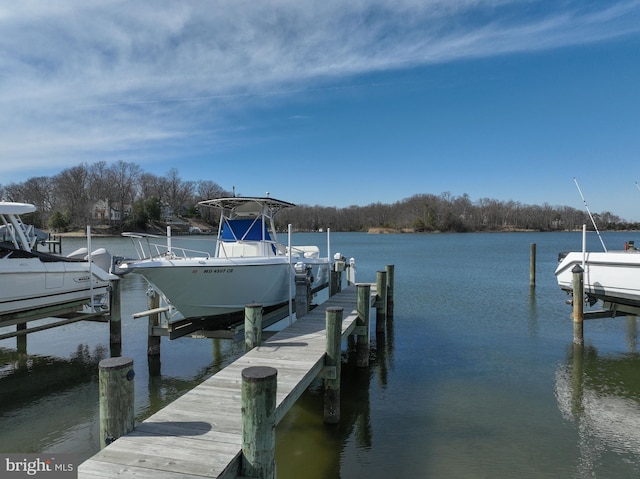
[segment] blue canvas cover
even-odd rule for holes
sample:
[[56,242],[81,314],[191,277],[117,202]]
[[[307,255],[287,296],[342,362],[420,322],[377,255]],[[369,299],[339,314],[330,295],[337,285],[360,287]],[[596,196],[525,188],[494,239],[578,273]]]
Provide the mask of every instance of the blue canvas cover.
[[255,221],[252,219],[239,219],[231,220],[225,219],[225,220],[221,234],[221,239],[224,241],[249,240],[254,241],[271,240],[265,224],[264,227],[264,237],[260,229],[263,223],[260,219]]

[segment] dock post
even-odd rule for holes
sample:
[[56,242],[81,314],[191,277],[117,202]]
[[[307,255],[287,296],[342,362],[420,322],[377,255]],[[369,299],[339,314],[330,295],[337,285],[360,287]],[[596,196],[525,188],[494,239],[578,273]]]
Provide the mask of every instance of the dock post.
[[102,449],[121,436],[130,433],[134,428],[134,382],[133,359],[126,357],[118,357],[101,360],[99,366],[100,449]]
[[536,243],[531,243],[530,248],[530,287],[535,287],[536,283]]
[[332,372],[325,375],[324,384],[324,423],[337,424],[340,419],[340,396],[341,362],[342,326],[343,314],[343,308],[339,307],[330,307],[326,309],[325,317],[326,325],[326,345],[325,368],[331,368]]
[[340,292],[342,287],[342,273],[346,267],[346,258],[342,256],[339,252],[334,255],[334,266],[331,270],[330,277],[330,297]]
[[357,314],[358,312],[357,326],[364,329],[364,334],[357,334],[356,353],[356,363],[357,367],[365,367],[369,366],[370,341],[370,284],[356,284],[357,298]]
[[[148,335],[147,356],[159,356],[161,351],[161,337],[154,334],[154,328],[160,325],[160,313],[156,312],[148,315]],[[148,309],[153,310],[158,309],[160,304],[160,295],[154,289],[150,289],[147,291],[148,305]]]
[[573,285],[573,314],[572,314],[574,329],[574,344],[583,344],[583,334],[584,330],[583,326],[584,314],[584,283],[583,281],[584,271],[582,267],[577,265],[572,268],[573,278],[572,277]]
[[245,332],[245,350],[248,351],[260,345],[262,341],[262,332],[263,308],[262,304],[253,303],[245,306],[244,326]]
[[115,280],[110,282],[109,309],[110,344],[111,357],[117,357],[121,355],[122,341],[121,302],[121,295],[120,280]]
[[27,323],[18,323],[16,326],[16,346],[18,353],[23,354],[27,354],[27,334],[20,334],[20,332],[27,329]]
[[308,314],[310,308],[311,298],[311,267],[307,268],[303,263],[301,266],[296,265],[295,283],[296,287],[295,300],[295,312],[298,320]]
[[377,273],[375,306],[376,308],[376,332],[384,332],[386,327],[387,297],[387,284],[386,271],[378,271]]
[[242,454],[241,476],[246,477],[268,479],[276,479],[275,450],[275,414],[277,383],[277,369],[266,366],[247,367],[242,370]]
[[330,275],[330,279],[329,292],[330,297],[340,292],[341,288],[341,276],[343,274],[335,269],[331,269]]
[[386,311],[388,319],[392,319],[394,315],[394,265],[386,265],[385,269],[387,276],[387,307]]

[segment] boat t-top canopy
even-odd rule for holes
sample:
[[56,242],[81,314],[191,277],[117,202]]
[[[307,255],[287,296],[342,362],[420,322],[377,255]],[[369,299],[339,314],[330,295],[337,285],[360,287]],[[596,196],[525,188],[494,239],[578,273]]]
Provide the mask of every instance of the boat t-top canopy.
[[16,249],[20,249],[29,252],[31,252],[38,238],[32,225],[27,226],[23,224],[19,216],[22,214],[31,213],[36,211],[36,207],[32,204],[26,203],[8,202],[0,201],[0,227],[2,228],[3,236],[9,236],[6,240],[13,244]]
[[37,208],[33,205],[28,203],[24,203],[10,202],[0,201],[0,214],[13,215],[20,215],[35,212]]
[[295,206],[295,204],[269,197],[225,197],[198,202],[199,205],[216,208],[224,210],[229,210],[233,213],[229,216],[236,217],[253,217],[261,215],[265,213],[265,208],[270,211],[270,216],[272,216],[282,209]]

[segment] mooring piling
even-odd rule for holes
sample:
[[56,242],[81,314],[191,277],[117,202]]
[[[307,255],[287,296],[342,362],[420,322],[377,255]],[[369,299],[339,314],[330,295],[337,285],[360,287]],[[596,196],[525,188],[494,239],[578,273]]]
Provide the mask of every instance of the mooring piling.
[[100,445],[101,449],[121,436],[125,435],[134,430],[134,380],[133,359],[126,357],[116,357],[102,360],[99,364],[99,399],[100,421]]
[[277,369],[267,366],[255,366],[242,369],[242,457],[241,474],[245,477],[265,479],[275,479],[276,475],[275,458],[275,431],[276,423],[275,418],[277,383]]
[[154,289],[150,288],[147,292],[148,309],[150,313],[148,316],[148,335],[147,354],[149,357],[154,356],[159,356],[161,351],[161,337],[154,334],[154,330],[160,323],[160,313],[158,312],[160,304],[160,296]]
[[248,351],[260,345],[262,341],[262,331],[263,309],[262,304],[253,303],[245,306],[244,328],[245,330],[245,350]]
[[370,342],[370,307],[371,285],[367,284],[356,284],[357,296],[357,311],[358,315],[357,324],[353,334],[357,335],[356,346],[356,363],[357,367],[367,367],[369,364]]
[[388,319],[392,319],[394,315],[394,281],[395,269],[394,265],[390,264],[385,266],[387,287],[386,296],[387,305],[386,312]]
[[301,266],[296,265],[295,284],[296,288],[295,299],[295,307],[296,317],[299,319],[305,316],[309,312],[311,301],[311,285],[312,281],[311,274],[311,269],[302,264]]
[[120,280],[110,282],[109,309],[109,320],[111,357],[120,356],[121,352],[122,340],[121,301],[121,291]]
[[584,270],[581,266],[577,265],[572,268],[573,278],[573,314],[572,314],[574,329],[574,343],[579,344],[583,344],[584,338],[584,329],[583,325],[584,317],[584,281],[583,283]]
[[536,243],[531,243],[530,248],[530,287],[535,287],[536,283]]
[[376,297],[375,301],[376,315],[376,332],[379,333],[384,332],[386,327],[387,311],[387,271],[378,271],[376,279]]
[[342,272],[344,272],[346,268],[346,258],[342,256],[338,253],[334,257],[334,266],[331,270],[330,278],[329,291],[329,295],[332,296],[340,292],[342,285]]
[[328,307],[325,312],[326,330],[326,351],[324,371],[324,423],[337,424],[340,419],[340,393],[341,363],[341,339],[343,312],[343,308],[339,307]]

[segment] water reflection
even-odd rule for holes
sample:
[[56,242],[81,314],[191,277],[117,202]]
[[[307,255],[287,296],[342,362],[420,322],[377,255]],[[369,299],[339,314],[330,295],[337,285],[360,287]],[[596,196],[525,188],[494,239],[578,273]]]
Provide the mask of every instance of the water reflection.
[[[16,349],[0,348],[0,452],[74,452],[83,460],[99,451],[99,424],[98,363],[109,356],[109,346],[98,344],[93,349],[87,344],[80,344],[67,358],[48,355],[27,354]],[[168,359],[163,373],[159,358],[150,358],[148,376],[144,370],[144,357],[136,357],[134,361],[136,372],[136,422],[140,422],[224,367],[228,363],[240,355],[243,349],[230,342],[214,339],[211,344],[207,358],[201,358],[201,367],[192,358],[177,363]],[[165,351],[166,357],[176,359],[171,351]]]
[[77,384],[94,380],[97,376],[99,361],[107,356],[107,352],[104,347],[97,346],[92,353],[87,344],[79,344],[76,351],[68,358],[58,358],[50,356],[28,355],[23,352],[0,348],[0,390],[5,392],[0,397],[0,410],[5,411],[20,407],[27,403],[49,394],[55,394]]
[[[341,479],[341,466],[344,461],[353,461],[354,457],[346,458],[347,452],[371,450],[374,439],[371,418],[370,395],[372,382],[376,381],[381,388],[386,388],[390,371],[392,367],[394,351],[394,328],[392,320],[387,320],[384,332],[373,333],[368,367],[358,367],[355,341],[348,340],[342,356],[341,389],[341,417],[338,424],[324,424],[322,415],[324,396],[322,380],[316,380],[301,397],[278,425],[276,435],[276,461],[279,479],[291,479],[303,477],[307,479],[321,478]],[[371,330],[375,331],[374,323]]]
[[[599,355],[596,348],[572,344],[568,350],[566,363],[559,367],[556,373],[556,397],[560,411],[565,419],[576,424],[578,432],[579,463],[578,467],[581,477],[593,476],[613,459],[608,456],[614,456],[618,462],[623,455],[636,477],[640,472],[637,465],[640,454],[640,359],[640,354],[635,352],[635,339],[630,344],[632,351],[623,355],[609,356]],[[635,338],[635,318],[628,322],[628,339]]]
[[530,337],[535,338],[538,336],[538,318],[537,301],[536,290],[535,286],[530,286],[529,291],[528,328]]
[[104,347],[96,347],[92,352],[87,344],[80,344],[68,359],[42,355],[28,355],[20,351],[0,347],[0,450],[7,452],[43,452],[54,450],[58,452],[76,452],[97,443],[92,431],[97,425],[97,415],[93,410],[98,400],[97,363],[108,354]]

